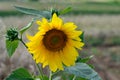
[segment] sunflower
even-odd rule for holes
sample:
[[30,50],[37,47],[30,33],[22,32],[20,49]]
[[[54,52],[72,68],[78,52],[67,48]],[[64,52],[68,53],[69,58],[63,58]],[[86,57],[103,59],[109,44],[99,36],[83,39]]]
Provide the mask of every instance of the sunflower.
[[37,21],[35,22],[39,25],[38,32],[33,36],[28,35],[29,42],[25,44],[28,46],[28,51],[33,55],[33,59],[37,62],[35,63],[41,63],[43,67],[43,68],[48,65],[51,71],[55,72],[57,70],[64,70],[63,65],[67,66],[71,66],[74,65],[77,58],[78,57],[78,53],[76,49],[82,49],[82,48],[84,44],[81,40],[79,36],[82,34],[82,31],[78,31],[76,30],[77,26],[73,23],[71,22],[63,23],[62,19],[60,18],[54,13],[52,17],[51,21],[46,20],[48,19],[43,18],[42,21]]

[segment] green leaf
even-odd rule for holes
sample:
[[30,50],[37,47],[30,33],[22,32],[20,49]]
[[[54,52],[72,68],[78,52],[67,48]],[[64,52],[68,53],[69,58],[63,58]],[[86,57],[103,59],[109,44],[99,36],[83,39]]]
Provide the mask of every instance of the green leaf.
[[19,42],[19,40],[16,40],[12,41],[6,40],[6,46],[8,54],[10,57],[12,56],[18,46]]
[[72,8],[70,7],[68,7],[64,9],[59,12],[60,15],[70,12]]
[[31,75],[26,69],[22,68],[19,68],[15,70],[4,80],[33,80],[32,76]]
[[22,34],[28,29],[31,27],[34,21],[33,19],[29,24],[28,22],[28,25],[24,27],[20,30],[21,35]]
[[77,61],[75,62],[79,62],[86,63],[92,58],[93,58],[93,55],[91,55],[91,56],[83,58],[78,57]]
[[37,16],[42,17],[46,17],[44,18],[50,19],[52,14],[51,13],[50,11],[41,11],[33,9],[26,8],[22,7],[15,6],[15,8],[19,11],[23,13]]
[[67,67],[65,68],[65,72],[72,74],[73,74],[78,77],[84,78],[88,80],[102,80],[101,77],[97,74],[98,73],[94,71],[90,66],[85,63],[76,63],[76,65],[71,67]]

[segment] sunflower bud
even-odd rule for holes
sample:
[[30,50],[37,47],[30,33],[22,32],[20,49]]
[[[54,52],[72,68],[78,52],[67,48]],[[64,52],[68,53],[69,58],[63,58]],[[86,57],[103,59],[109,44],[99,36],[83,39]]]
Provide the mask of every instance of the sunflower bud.
[[19,39],[18,38],[18,30],[17,32],[16,28],[9,28],[11,29],[7,30],[7,35],[6,36],[7,40],[12,41]]

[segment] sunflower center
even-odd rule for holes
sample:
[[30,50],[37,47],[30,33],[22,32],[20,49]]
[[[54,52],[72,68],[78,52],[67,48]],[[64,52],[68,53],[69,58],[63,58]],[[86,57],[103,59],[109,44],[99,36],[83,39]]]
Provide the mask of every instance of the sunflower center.
[[52,39],[52,42],[50,43],[54,44],[54,45],[59,43],[59,37],[58,36],[54,36]]
[[53,30],[50,30],[47,32],[46,33],[44,36],[43,41],[44,46],[49,50],[55,52],[55,51],[59,51],[63,49],[65,47],[67,39],[67,37],[65,33],[63,31],[55,29],[51,29]]

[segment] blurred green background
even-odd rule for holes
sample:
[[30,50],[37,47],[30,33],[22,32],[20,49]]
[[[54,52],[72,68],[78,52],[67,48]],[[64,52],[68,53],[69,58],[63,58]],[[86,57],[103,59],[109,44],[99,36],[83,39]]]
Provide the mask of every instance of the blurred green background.
[[[15,53],[11,59],[7,56],[7,51],[6,53],[4,38],[6,30],[11,27],[18,27],[18,29],[22,28],[30,22],[34,16],[28,15],[26,15],[22,13],[17,11],[14,7],[14,6],[18,6],[35,9],[40,10],[48,10],[52,8],[57,8],[55,9],[61,10],[67,7],[72,7],[72,11],[66,14],[61,16],[66,22],[71,21],[78,25],[80,27],[77,29],[81,29],[85,32],[84,36],[84,41],[86,45],[82,51],[80,51],[80,55],[83,57],[89,56],[90,55],[94,55],[94,58],[88,63],[92,63],[95,67],[95,71],[96,70],[104,80],[119,80],[120,78],[120,29],[120,0],[0,0],[0,45],[0,80],[2,80],[14,69],[18,67],[22,66],[29,69],[31,72],[35,72],[36,70],[34,62],[33,62],[31,57],[23,46],[23,45],[20,44],[19,49],[17,49]],[[37,26],[34,22],[34,26],[26,33],[34,34],[36,31]],[[25,36],[23,40],[27,41]]]

